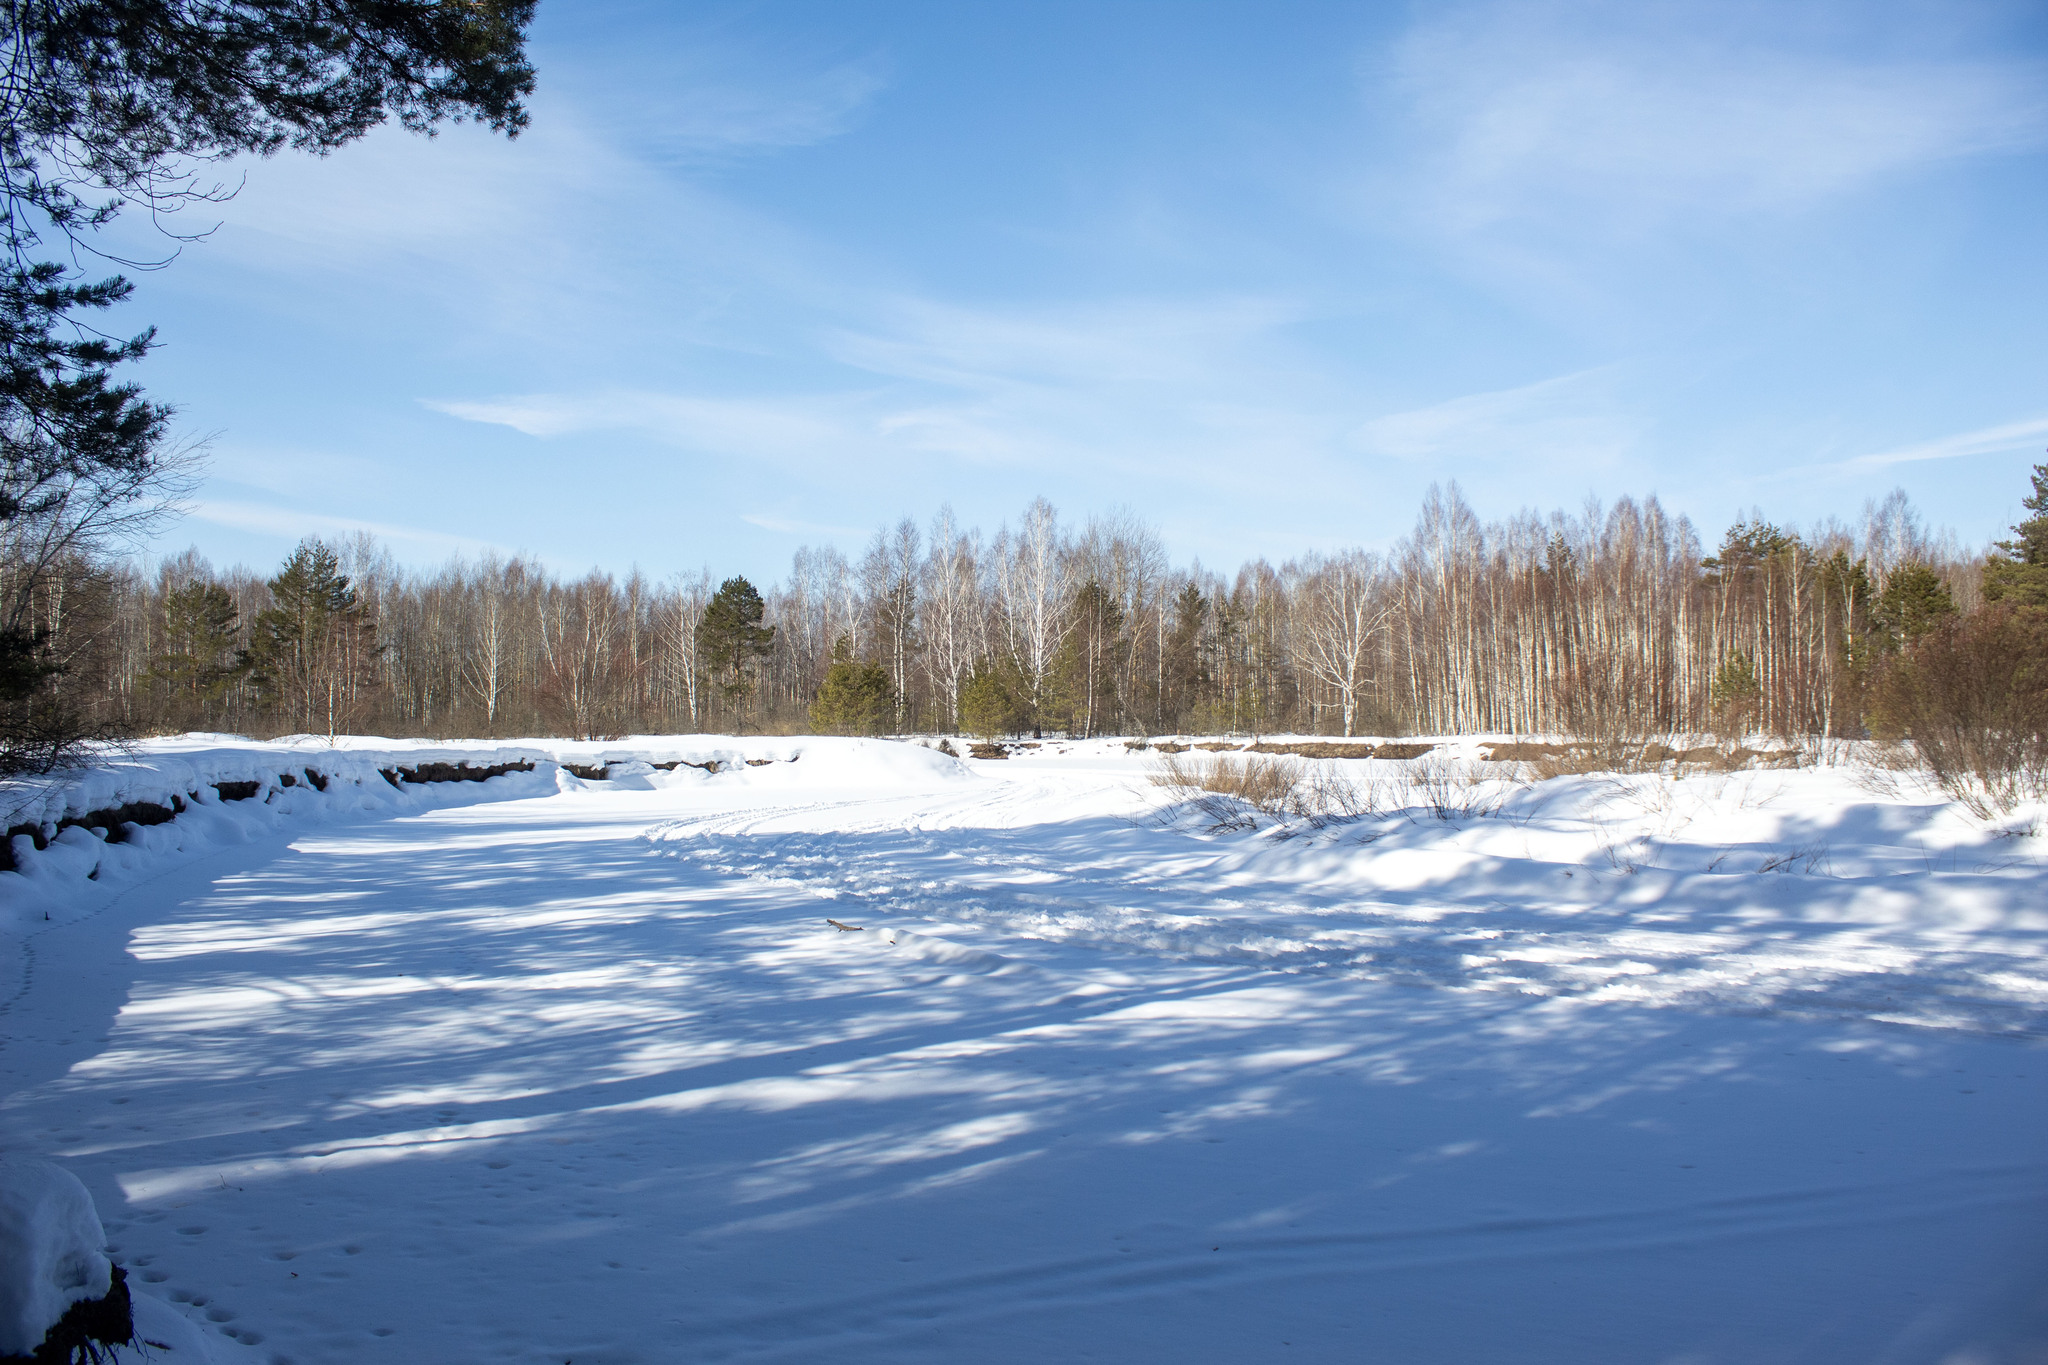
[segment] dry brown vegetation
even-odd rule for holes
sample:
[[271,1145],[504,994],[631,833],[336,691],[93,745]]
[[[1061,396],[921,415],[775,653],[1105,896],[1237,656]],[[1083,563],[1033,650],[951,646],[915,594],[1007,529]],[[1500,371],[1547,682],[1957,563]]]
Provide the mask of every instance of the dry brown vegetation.
[[1254,829],[1260,814],[1278,820],[1298,820],[1313,828],[1399,810],[1419,810],[1443,820],[1494,813],[1506,790],[1521,779],[1486,774],[1475,765],[1440,757],[1425,758],[1400,775],[1357,778],[1291,754],[1251,753],[1196,758],[1164,753],[1155,763],[1149,781],[1201,815],[1211,830]]
[[1417,803],[1437,819],[1444,820],[1492,814],[1498,810],[1507,788],[1516,784],[1519,778],[1489,778],[1475,765],[1438,756],[1422,758],[1408,769],[1408,782]]
[[1271,755],[1284,755],[1321,759],[1368,759],[1375,756],[1373,745],[1365,743],[1326,742],[1286,743],[1258,742],[1247,747],[1248,752]]
[[1983,819],[1997,818],[2026,802],[2048,798],[2048,618],[2001,608],[1992,608],[1936,628],[1889,667],[1880,681],[1874,715],[1880,735],[1910,737],[1921,761],[1946,793]]
[[1361,786],[1291,757],[1253,754],[1235,757],[1184,758],[1177,754],[1164,754],[1156,763],[1149,780],[1206,820],[1211,831],[1255,828],[1259,814],[1278,819],[1301,819],[1317,829],[1331,821],[1378,813],[1378,783]]
[[1246,752],[1294,756],[1318,759],[1362,759],[1407,760],[1417,758],[1438,747],[1430,743],[1388,743],[1374,744],[1320,741],[1285,743],[1259,742],[1247,747]]
[[1480,755],[1484,761],[1522,764],[1530,777],[1540,780],[1563,776],[1603,773],[1668,773],[1675,776],[1763,768],[1798,767],[1806,760],[1800,749],[1753,749],[1731,742],[1688,744],[1675,739],[1550,742],[1515,741],[1492,744]]

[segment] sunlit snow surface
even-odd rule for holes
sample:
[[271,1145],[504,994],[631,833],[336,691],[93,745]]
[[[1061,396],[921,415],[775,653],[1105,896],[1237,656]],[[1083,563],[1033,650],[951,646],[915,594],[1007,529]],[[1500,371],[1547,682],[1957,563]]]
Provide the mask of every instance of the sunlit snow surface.
[[1161,812],[1142,756],[1107,741],[964,765],[902,745],[733,739],[726,754],[776,753],[764,766],[463,790],[459,804],[271,826],[106,884],[78,883],[44,929],[24,922],[34,971],[0,1019],[0,1146],[56,1160],[83,1177],[135,1282],[209,1327],[225,1361],[1383,1362],[2037,1362],[2048,1348],[2048,895],[2042,839],[1985,829],[1924,792],[1882,797],[1829,768],[1668,780],[1569,778],[1515,790],[1498,816],[1439,822],[1419,810],[1318,830],[1215,834]]

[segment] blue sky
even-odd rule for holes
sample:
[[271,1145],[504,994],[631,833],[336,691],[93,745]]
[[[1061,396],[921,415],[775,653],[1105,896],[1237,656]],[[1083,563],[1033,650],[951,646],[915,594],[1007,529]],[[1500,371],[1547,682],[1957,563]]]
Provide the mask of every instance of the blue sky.
[[195,510],[155,546],[268,568],[303,534],[370,528],[417,565],[489,546],[538,554],[556,568],[782,574],[799,543],[859,546],[879,524],[941,504],[990,530],[1042,492],[1071,520],[1126,504],[1161,530],[1174,557],[1216,564],[1397,539],[1431,481],[1457,479],[1483,516],[1654,492],[1713,538],[1750,507],[1802,526],[1900,487],[1971,545],[2001,533],[2048,438],[2048,9],[2036,4],[1744,4],[926,3],[636,4],[543,0],[531,47],[541,77],[530,131],[512,143],[464,128],[428,140],[385,131],[330,157],[257,161],[210,237],[141,282],[129,320],[158,324],[163,345],[138,376],[215,442]]

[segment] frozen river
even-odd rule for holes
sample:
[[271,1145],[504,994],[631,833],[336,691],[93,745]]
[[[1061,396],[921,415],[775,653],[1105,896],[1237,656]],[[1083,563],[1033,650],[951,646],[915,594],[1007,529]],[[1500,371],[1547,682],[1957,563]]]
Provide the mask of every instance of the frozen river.
[[0,1017],[0,1145],[63,1163],[93,1190],[119,1263],[217,1339],[220,1359],[286,1362],[1385,1362],[2018,1363],[2048,1353],[2048,910],[2038,837],[1995,839],[1931,798],[1877,797],[1826,770],[1623,784],[1575,778],[1519,789],[1496,816],[1444,821],[1410,811],[1284,838],[1159,820],[1141,757],[1103,743],[966,766],[913,747],[809,740],[799,759],[721,773],[519,785],[520,797],[288,826],[187,852],[75,901],[27,939],[27,986]]

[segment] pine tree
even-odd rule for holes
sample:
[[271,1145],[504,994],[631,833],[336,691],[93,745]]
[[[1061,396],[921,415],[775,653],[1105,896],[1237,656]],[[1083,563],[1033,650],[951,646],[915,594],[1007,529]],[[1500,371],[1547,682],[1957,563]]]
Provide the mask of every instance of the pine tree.
[[250,666],[246,654],[236,648],[240,615],[232,593],[217,583],[195,581],[165,594],[162,648],[145,676],[163,699],[169,715],[180,724],[200,723]]
[[1721,591],[1751,582],[1771,571],[1801,568],[1812,562],[1813,555],[1795,532],[1789,532],[1759,518],[1734,524],[1726,533],[1718,554],[1701,560],[1705,586],[1710,590]]
[[1091,738],[1112,722],[1118,672],[1121,662],[1123,613],[1117,601],[1092,577],[1077,588],[1070,609],[1071,619],[1056,663],[1057,711],[1066,717],[1064,727],[1069,733]]
[[1187,582],[1173,599],[1171,625],[1165,636],[1161,651],[1161,670],[1162,712],[1176,730],[1187,725],[1188,714],[1209,686],[1210,676],[1201,646],[1202,629],[1209,610],[1209,601],[1194,582]]
[[[205,187],[198,168],[247,154],[267,155],[288,147],[323,153],[358,139],[390,117],[417,132],[448,120],[475,119],[511,136],[526,126],[534,74],[524,49],[535,0],[276,0],[193,3],[188,0],[15,0],[0,11],[0,258],[0,567],[14,588],[0,602],[0,769],[27,770],[77,747],[85,732],[64,739],[59,716],[82,716],[94,701],[88,680],[64,662],[77,647],[24,613],[25,596],[103,552],[109,527],[133,533],[178,497],[190,453],[169,443],[172,410],[116,376],[155,346],[153,328],[124,339],[108,335],[93,319],[129,301],[133,285],[123,277],[87,278],[78,263],[132,252],[111,253],[100,237],[126,205],[144,205],[156,218],[227,192]],[[16,741],[15,720],[38,716]]]
[[2031,478],[2033,494],[2021,501],[2024,508],[2035,515],[2013,525],[2014,539],[1998,542],[1999,553],[1990,557],[1983,571],[1983,593],[1986,601],[2007,603],[2022,608],[2048,608],[2048,464],[2035,465]]
[[1028,694],[1028,682],[1011,670],[1003,669],[986,660],[962,683],[958,709],[961,727],[968,733],[992,741],[999,735],[1019,732],[1027,722],[1026,705],[1021,698]]
[[366,666],[375,652],[373,623],[368,620],[334,550],[314,538],[301,543],[269,585],[275,605],[257,616],[250,652],[253,678],[261,689],[281,706],[292,724],[304,730],[325,729],[331,738],[367,683]]
[[748,674],[751,664],[771,654],[775,628],[762,626],[766,606],[758,590],[743,576],[726,579],[713,596],[697,629],[700,654],[711,666],[714,676],[721,675],[721,687],[730,705],[742,706],[751,689]]

